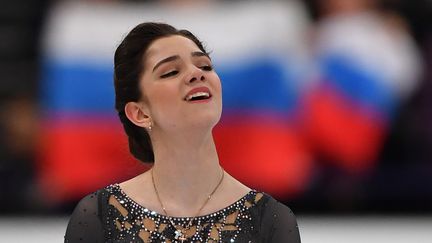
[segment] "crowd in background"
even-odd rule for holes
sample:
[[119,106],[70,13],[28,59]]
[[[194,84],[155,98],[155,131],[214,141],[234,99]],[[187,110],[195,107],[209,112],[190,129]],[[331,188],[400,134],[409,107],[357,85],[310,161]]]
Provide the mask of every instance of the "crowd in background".
[[[382,145],[360,151],[365,152],[357,156],[377,155],[363,160],[374,164],[374,169],[364,173],[350,170],[350,161],[343,163],[345,155],[334,155],[332,148],[318,138],[314,138],[319,169],[313,175],[313,181],[301,195],[284,200],[299,212],[358,212],[362,210],[377,212],[419,212],[425,210],[432,212],[432,179],[432,93],[432,3],[426,0],[411,1],[345,0],[303,0],[310,17],[309,38],[309,51],[322,54],[321,49],[337,48],[339,41],[326,39],[326,31],[342,34],[341,39],[349,39],[351,36],[343,36],[343,32],[332,31],[340,25],[344,28],[351,28],[359,25],[348,26],[350,22],[359,22],[366,23],[363,30],[361,26],[356,33],[361,33],[372,45],[388,37],[380,35],[382,30],[388,31],[393,38],[387,43],[394,44],[399,53],[381,53],[382,49],[363,58],[374,58],[389,63],[388,73],[396,80],[391,86],[399,97],[385,118],[383,128],[377,136]],[[46,201],[38,188],[35,178],[35,163],[38,144],[40,113],[39,107],[41,55],[41,39],[47,14],[56,1],[32,1],[21,0],[3,2],[0,11],[0,76],[0,213],[42,213],[67,212],[75,202],[53,205]],[[141,1],[165,4],[203,4],[205,1]],[[113,1],[91,0],[92,4],[119,4],[123,2],[142,2],[140,1]],[[352,45],[345,48],[361,48],[362,44],[357,45],[355,39]],[[414,40],[413,47],[405,42],[406,38]],[[309,126],[315,129],[321,125],[311,122]],[[370,26],[378,28],[385,27],[374,33]],[[393,64],[393,59],[404,59]],[[311,93],[311,99],[320,98]],[[363,139],[362,134],[357,134],[358,139]],[[309,85],[321,86],[313,82]],[[320,117],[315,113],[310,117]],[[361,51],[355,55],[363,56]],[[384,54],[389,57],[380,59]],[[354,161],[356,167],[360,162]],[[414,48],[413,53],[408,50]]]

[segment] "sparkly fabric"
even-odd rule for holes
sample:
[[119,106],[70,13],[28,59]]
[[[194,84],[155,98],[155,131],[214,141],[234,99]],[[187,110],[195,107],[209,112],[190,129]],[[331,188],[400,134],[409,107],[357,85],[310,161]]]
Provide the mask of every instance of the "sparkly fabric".
[[[290,209],[266,194],[253,190],[231,205],[211,214],[197,217],[192,222],[187,228],[191,218],[172,217],[175,228],[166,216],[159,214],[140,205],[127,196],[117,184],[113,184],[82,199],[74,211],[69,222],[64,241],[69,243],[78,242],[94,243],[99,242],[165,242],[169,243],[182,242],[266,242],[300,243],[299,233],[295,217]],[[183,240],[179,233],[182,228],[185,233]]]

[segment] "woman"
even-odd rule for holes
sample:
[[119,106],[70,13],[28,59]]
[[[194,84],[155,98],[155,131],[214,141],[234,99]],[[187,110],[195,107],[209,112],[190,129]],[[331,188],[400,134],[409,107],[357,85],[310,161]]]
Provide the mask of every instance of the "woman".
[[144,23],[135,27],[125,38],[116,50],[114,63],[115,67],[114,79],[116,96],[116,106],[120,119],[129,138],[130,151],[140,161],[153,163],[152,168],[146,172],[122,183],[108,186],[82,199],[74,211],[66,231],[65,242],[270,242],[299,243],[300,239],[295,217],[289,209],[264,193],[252,190],[226,173],[220,165],[212,135],[212,129],[220,119],[222,109],[221,84],[218,76],[213,69],[210,57],[199,40],[187,30],[178,30],[169,25],[160,23]]

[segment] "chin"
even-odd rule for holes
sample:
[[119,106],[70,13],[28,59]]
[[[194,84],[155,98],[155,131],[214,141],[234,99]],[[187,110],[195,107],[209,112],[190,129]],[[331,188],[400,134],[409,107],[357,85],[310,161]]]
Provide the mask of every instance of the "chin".
[[191,122],[192,125],[193,123],[193,127],[197,128],[199,127],[206,128],[211,130],[220,120],[221,116],[221,114],[220,112],[216,113],[217,112],[213,112],[211,113],[201,114],[197,114]]

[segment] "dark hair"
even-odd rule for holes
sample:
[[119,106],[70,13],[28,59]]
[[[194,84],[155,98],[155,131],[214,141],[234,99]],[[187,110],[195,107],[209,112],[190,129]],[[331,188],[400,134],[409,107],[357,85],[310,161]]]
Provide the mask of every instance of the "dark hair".
[[154,163],[154,155],[151,142],[149,135],[145,129],[134,124],[127,118],[124,110],[125,106],[128,102],[135,102],[140,100],[143,96],[140,90],[139,80],[141,75],[144,71],[144,54],[152,43],[158,39],[175,35],[179,35],[187,38],[193,41],[203,53],[207,53],[201,42],[190,32],[186,30],[178,30],[172,26],[167,24],[161,23],[146,22],[138,25],[130,31],[117,48],[114,57],[114,75],[115,97],[115,106],[128,138],[129,147],[130,151],[134,157],[143,162]]

